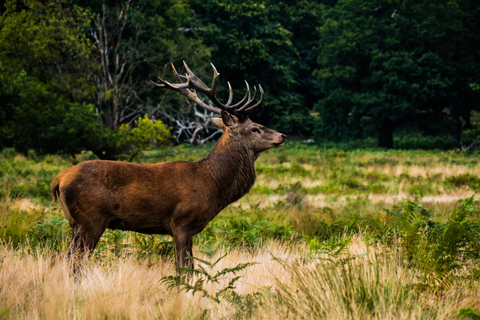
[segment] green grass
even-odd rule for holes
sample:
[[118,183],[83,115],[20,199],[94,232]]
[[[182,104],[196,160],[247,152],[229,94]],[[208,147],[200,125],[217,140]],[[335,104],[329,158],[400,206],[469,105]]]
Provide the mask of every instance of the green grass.
[[[267,304],[278,307],[278,317],[315,318],[315,313],[327,319],[341,313],[346,318],[376,318],[375,314],[410,314],[414,318],[434,318],[436,314],[445,314],[440,304],[431,304],[428,295],[440,300],[451,293],[452,288],[477,284],[480,278],[480,204],[475,194],[480,188],[480,170],[477,153],[456,153],[447,151],[355,150],[329,149],[290,141],[285,147],[267,152],[257,160],[258,181],[246,197],[222,211],[194,240],[194,248],[219,246],[228,253],[248,252],[253,255],[277,243],[303,251],[301,260],[281,264],[293,283],[278,279],[277,290],[259,289],[252,295],[229,292],[229,296],[244,301],[249,296],[246,310],[233,303],[236,318],[260,316]],[[40,251],[63,255],[70,241],[70,229],[57,203],[51,203],[50,184],[56,174],[78,162],[91,159],[91,154],[84,153],[72,159],[55,156],[21,156],[5,149],[0,156],[0,246],[13,249],[20,256],[41,256]],[[152,266],[161,261],[173,263],[173,245],[170,236],[141,234],[108,229],[95,249],[93,262],[103,265],[114,264],[130,258]],[[213,145],[200,148],[183,147],[170,151],[176,155],[157,158],[155,151],[141,162],[150,163],[160,160],[195,160],[207,155]],[[352,237],[363,241],[376,254],[368,259],[349,252]],[[455,303],[457,313],[449,315],[455,317],[475,313],[478,307]],[[402,288],[390,270],[396,270],[409,279]],[[306,268],[313,260],[318,266]],[[213,309],[206,310],[204,315],[212,315]],[[209,295],[216,297],[210,287]],[[9,313],[6,306],[1,312]],[[303,300],[295,298],[298,293]]]

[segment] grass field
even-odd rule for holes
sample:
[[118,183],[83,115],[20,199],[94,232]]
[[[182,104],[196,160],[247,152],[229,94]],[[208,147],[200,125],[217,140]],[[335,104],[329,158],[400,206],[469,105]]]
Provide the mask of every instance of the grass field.
[[[203,232],[194,237],[194,255],[203,261],[196,261],[196,272],[189,283],[174,277],[173,247],[170,236],[150,236],[129,232],[107,230],[81,274],[73,275],[63,256],[70,241],[70,229],[57,203],[51,203],[50,184],[55,175],[77,162],[92,158],[89,154],[78,155],[75,160],[53,156],[21,156],[5,149],[0,156],[0,319],[277,319],[480,319],[480,205],[475,195],[480,189],[479,154],[430,151],[339,150],[289,142],[285,147],[267,152],[257,160],[258,181],[249,194],[220,213]],[[171,160],[195,160],[206,155],[212,146],[202,148],[173,150],[174,156],[155,158],[153,153],[144,162]]]

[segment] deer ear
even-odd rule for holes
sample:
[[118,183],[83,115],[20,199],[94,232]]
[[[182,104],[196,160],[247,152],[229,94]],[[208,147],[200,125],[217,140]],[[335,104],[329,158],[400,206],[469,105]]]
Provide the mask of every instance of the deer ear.
[[222,118],[210,117],[210,119],[217,127],[218,128],[222,130],[224,130],[225,126],[223,122]]
[[231,114],[227,112],[222,110],[221,113],[221,115],[224,125],[229,127],[235,125],[237,122],[236,117],[232,116]]

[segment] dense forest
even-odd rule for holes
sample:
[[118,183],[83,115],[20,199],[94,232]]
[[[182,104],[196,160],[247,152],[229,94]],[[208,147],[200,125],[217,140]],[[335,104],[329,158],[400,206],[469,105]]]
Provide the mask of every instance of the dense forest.
[[239,1],[235,0],[121,0],[7,0],[0,10],[0,148],[14,148],[20,152],[75,154],[88,149],[101,159],[117,159],[120,154],[137,155],[141,150],[177,140],[195,142],[190,135],[179,135],[195,127],[202,129],[197,143],[214,136],[209,132],[208,115],[173,94],[150,87],[149,81],[160,77],[173,81],[171,62],[183,74],[183,59],[206,84],[212,80],[212,62],[221,74],[220,100],[227,97],[226,81],[230,82],[238,99],[244,95],[245,79],[252,85],[261,84],[265,91],[265,105],[252,115],[253,119],[287,134],[313,138],[316,143],[369,140],[381,148],[402,147],[394,143],[394,137],[433,137],[442,143],[433,146],[443,148],[468,144],[480,136],[475,116],[480,107],[480,4],[475,0],[414,1],[410,0]]

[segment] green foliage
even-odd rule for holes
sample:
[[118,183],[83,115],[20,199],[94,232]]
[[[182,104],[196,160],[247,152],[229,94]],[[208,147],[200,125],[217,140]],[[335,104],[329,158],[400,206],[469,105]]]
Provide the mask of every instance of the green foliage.
[[140,117],[135,122],[135,127],[133,128],[126,124],[124,124],[119,128],[117,146],[126,153],[130,154],[129,162],[134,158],[139,156],[142,151],[150,150],[154,148],[161,148],[170,144],[171,136],[169,129],[159,120],[155,121],[150,120],[146,114],[144,118]]
[[12,245],[16,246],[19,244],[24,243],[27,236],[27,233],[31,226],[29,223],[29,217],[26,211],[22,211],[17,208],[14,209],[10,207],[10,204],[8,200],[2,197],[2,202],[0,210],[1,216],[0,215],[1,227],[1,233],[0,233],[2,242],[6,243],[10,242]]
[[463,308],[457,311],[452,312],[453,315],[458,315],[458,318],[466,320],[480,320],[480,312],[479,312],[475,309],[469,306],[470,307]]
[[34,247],[36,246],[41,247],[47,247],[51,249],[56,251],[63,252],[67,249],[70,241],[71,233],[68,221],[62,218],[58,217],[51,217],[45,220],[44,218],[42,222],[38,222],[34,229],[29,237],[30,244]]
[[29,76],[26,72],[21,71],[5,91],[11,99],[7,100],[5,106],[8,111],[8,118],[1,131],[3,143],[9,143],[19,151],[26,153],[30,148],[43,154],[52,153],[65,153],[73,155],[87,146],[93,147],[97,142],[98,136],[102,134],[103,128],[96,114],[92,105],[82,103],[70,102],[64,97],[49,90],[47,85],[41,82],[37,78]]
[[395,208],[387,211],[389,219],[393,222],[391,235],[399,237],[403,251],[403,255],[409,265],[421,272],[421,279],[425,285],[439,287],[447,285],[449,277],[453,276],[452,271],[457,270],[463,266],[466,260],[478,256],[480,249],[478,242],[479,237],[480,224],[467,219],[474,211],[473,204],[474,196],[464,200],[448,220],[444,221],[432,221],[432,212],[419,205],[408,201],[403,208]]
[[[4,103],[0,115],[0,148],[13,147],[26,154],[31,148],[39,153],[64,153],[73,155],[84,150],[92,150],[100,159],[116,159],[127,147],[130,156],[135,157],[142,150],[151,148],[146,135],[152,133],[159,142],[162,134],[160,124],[146,130],[153,130],[157,133],[137,132],[127,134],[125,128],[118,132],[119,124],[131,122],[140,114],[152,112],[145,105],[151,106],[159,98],[158,94],[148,98],[148,103],[141,101],[148,90],[144,82],[162,73],[157,66],[165,64],[165,58],[174,59],[195,54],[198,59],[208,56],[209,51],[199,40],[177,31],[185,24],[192,23],[194,14],[185,1],[146,1],[124,10],[126,22],[122,27],[121,19],[112,19],[126,3],[108,3],[103,7],[98,1],[76,1],[80,6],[63,0],[48,1],[20,1],[12,0],[7,2],[0,18],[0,98]],[[102,27],[110,49],[101,51],[95,38],[89,38],[98,27]],[[102,21],[107,23],[103,26],[97,25]],[[20,38],[17,30],[22,30]]]
[[406,150],[417,149],[427,150],[438,149],[454,149],[459,147],[460,143],[451,139],[450,137],[444,134],[438,135],[426,135],[419,132],[396,132],[393,137],[393,147],[397,149],[402,149]]
[[174,247],[172,239],[166,239],[167,237],[170,238],[169,236],[155,235],[142,235],[135,233],[133,235],[133,241],[136,251],[137,257],[142,258],[147,258],[153,255],[157,255],[163,257],[174,258]]
[[151,89],[148,85],[148,80],[155,79],[169,70],[164,68],[170,62],[187,60],[192,68],[201,63],[206,65],[209,59],[210,51],[194,33],[197,21],[188,1],[178,0],[163,0],[117,1],[75,0],[74,3],[80,7],[88,8],[95,17],[90,24],[88,33],[97,50],[95,61],[101,65],[96,74],[97,85],[95,104],[106,127],[115,131],[123,124],[130,123],[140,115],[146,114],[159,118],[158,105],[178,107],[180,97],[175,97],[172,103],[171,95]]
[[9,309],[11,308],[6,307],[2,307],[4,306],[0,307],[0,317],[6,316],[11,310]]
[[472,143],[476,141],[480,140],[480,123],[474,123],[472,127],[472,128],[462,131],[461,139],[463,144],[467,146]]
[[64,161],[55,162],[55,165],[52,164],[53,159],[47,156],[42,164],[36,164],[39,162],[32,159],[28,159],[23,157],[10,157],[12,158],[0,160],[0,183],[3,187],[0,190],[0,195],[13,198],[22,197],[27,197],[46,202],[51,200],[50,184],[54,178],[61,170],[60,166],[66,166],[68,162]]
[[[478,109],[479,85],[478,58],[480,9],[474,1],[450,0],[438,3],[424,0],[415,2],[386,0],[380,4],[374,0],[308,1],[248,1],[150,0],[132,1],[60,0],[7,0],[0,16],[0,97],[3,107],[0,111],[0,148],[14,147],[25,154],[30,148],[39,153],[79,153],[88,149],[101,159],[117,159],[126,145],[118,130],[143,114],[160,119],[162,110],[177,110],[185,104],[183,96],[149,89],[147,80],[166,75],[168,62],[186,60],[202,80],[211,78],[210,59],[232,84],[236,96],[243,96],[245,79],[251,84],[261,84],[265,90],[265,104],[251,115],[253,119],[287,134],[315,135],[317,142],[327,145],[332,141],[341,141],[345,147],[371,146],[406,149],[459,148],[459,140],[468,145],[478,138],[477,125],[471,121],[473,111]],[[133,147],[128,153],[133,158],[141,152]],[[225,94],[226,86],[219,84],[219,96]]]
[[466,173],[455,176],[452,176],[445,179],[445,182],[457,188],[460,187],[469,187],[473,190],[476,191],[480,190],[480,178],[475,175],[469,174],[470,173]]
[[15,247],[27,245],[34,252],[36,248],[47,248],[58,251],[65,251],[70,240],[70,232],[67,221],[56,216],[50,216],[45,219],[45,211],[40,206],[36,205],[28,209],[21,209],[19,199],[7,197],[1,197],[0,208],[0,242],[5,245],[9,244]]
[[[0,18],[0,57],[3,79],[7,88],[21,72],[25,72],[45,86],[46,90],[59,95],[67,97],[72,102],[79,102],[90,95],[94,91],[93,74],[98,66],[93,58],[94,50],[92,43],[88,40],[84,32],[90,21],[91,15],[83,8],[69,5],[66,0],[56,0],[45,2],[34,0],[10,0],[5,2],[5,10]],[[18,31],[22,30],[20,37]]]
[[[310,247],[311,251],[307,253],[307,259],[317,259],[321,260],[334,261],[343,253],[345,249],[352,241],[352,237],[351,236],[347,237],[343,237],[339,239],[336,237],[332,237],[326,241],[319,241],[315,237],[308,242],[308,246]],[[326,258],[321,257],[321,255],[326,255]]]
[[106,230],[95,248],[94,255],[106,256],[108,258],[119,257],[123,255],[125,249],[131,246],[129,239],[131,233],[119,230]]
[[265,210],[261,209],[257,206],[252,206],[251,210],[247,211],[240,208],[234,210],[232,215],[229,215],[213,220],[195,240],[199,243],[212,242],[218,242],[228,246],[241,247],[252,250],[262,247],[272,239],[287,241],[298,240],[300,235],[290,226],[284,222],[278,219],[268,219],[266,216],[272,208]]
[[[97,67],[93,59],[93,47],[84,34],[84,29],[90,21],[90,15],[80,7],[69,7],[64,0],[55,0],[45,4],[39,1],[6,1],[5,10],[0,18],[0,96],[3,102],[3,109],[0,115],[0,147],[11,146],[24,153],[31,149],[41,153],[65,153],[73,155],[86,148],[91,148],[98,143],[98,137],[102,132],[103,128],[93,106],[88,103],[88,97],[94,92],[93,75]],[[17,30],[22,30],[20,38]]]
[[302,185],[301,181],[297,181],[296,183],[289,185],[286,189],[286,200],[287,204],[295,205],[300,207],[306,203],[305,196],[306,198],[307,191]]

